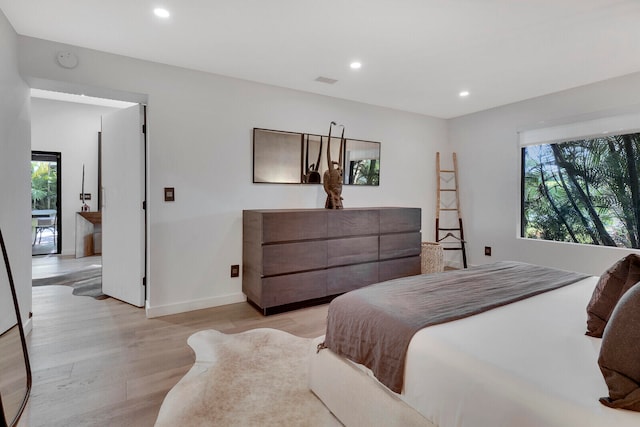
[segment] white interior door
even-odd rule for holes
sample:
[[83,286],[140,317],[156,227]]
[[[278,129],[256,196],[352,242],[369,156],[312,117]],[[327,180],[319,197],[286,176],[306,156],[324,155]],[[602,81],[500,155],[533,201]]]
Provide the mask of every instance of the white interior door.
[[145,182],[145,143],[143,131],[144,115],[143,106],[139,105],[102,116],[102,265],[102,287],[103,293],[141,308],[145,301],[145,292],[143,281],[145,274],[145,216],[143,207]]

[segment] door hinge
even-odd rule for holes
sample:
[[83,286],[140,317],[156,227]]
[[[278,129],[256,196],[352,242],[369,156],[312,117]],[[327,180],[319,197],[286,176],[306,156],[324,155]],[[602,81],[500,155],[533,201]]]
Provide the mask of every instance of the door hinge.
[[142,278],[142,286],[145,287],[146,287],[146,276]]
[[145,210],[146,210],[146,201],[143,201],[142,204],[142,209]]
[[146,124],[143,124],[142,127],[142,133],[145,134],[146,134]]

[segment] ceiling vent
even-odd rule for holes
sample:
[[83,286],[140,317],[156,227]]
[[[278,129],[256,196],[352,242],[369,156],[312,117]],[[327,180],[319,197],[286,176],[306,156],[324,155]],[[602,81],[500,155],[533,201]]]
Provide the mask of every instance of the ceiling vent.
[[328,84],[333,84],[337,82],[338,80],[326,77],[320,76],[315,79],[315,81],[316,81]]

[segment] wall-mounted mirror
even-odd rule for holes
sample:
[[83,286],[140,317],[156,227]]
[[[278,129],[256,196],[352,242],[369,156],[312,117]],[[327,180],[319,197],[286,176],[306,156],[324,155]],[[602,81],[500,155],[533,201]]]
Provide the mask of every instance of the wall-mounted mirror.
[[254,129],[254,149],[253,178],[253,183],[300,183],[302,174],[301,157],[302,134],[297,133],[259,129]]
[[[302,183],[317,184],[321,184],[324,177],[324,173],[328,168],[327,152],[328,144],[328,137],[319,135],[309,134],[303,134],[303,144],[302,148],[303,156],[303,172]],[[338,162],[340,153],[340,138],[332,137],[330,147],[331,160]]]
[[345,184],[364,185],[379,185],[380,161],[380,144],[376,142],[353,140],[347,140],[345,146],[344,163],[345,161],[344,174]]
[[[327,148],[328,144],[328,136],[254,128],[253,133],[253,183],[262,183],[321,184],[324,173],[328,168]],[[346,139],[343,149],[343,170],[344,184],[363,185],[379,185],[380,161],[380,142]],[[337,162],[340,157],[340,138],[332,136],[330,146],[331,160]]]
[[0,245],[2,252],[2,265],[0,265],[0,417],[0,426],[15,426],[24,410],[31,388],[31,375],[24,333],[18,307],[16,294],[6,249],[1,230],[0,231]]

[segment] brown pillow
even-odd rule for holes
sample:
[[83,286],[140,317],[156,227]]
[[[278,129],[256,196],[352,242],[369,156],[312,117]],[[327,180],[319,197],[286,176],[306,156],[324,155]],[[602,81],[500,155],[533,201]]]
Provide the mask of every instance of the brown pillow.
[[594,290],[590,301],[587,307],[587,330],[586,335],[597,337],[602,337],[603,332],[611,314],[618,301],[627,290],[640,280],[640,255],[630,254],[616,263],[602,274]]
[[600,402],[609,407],[626,409],[640,412],[640,282],[623,295],[614,309],[603,335],[598,362],[599,366],[609,390],[609,396],[600,398]]

